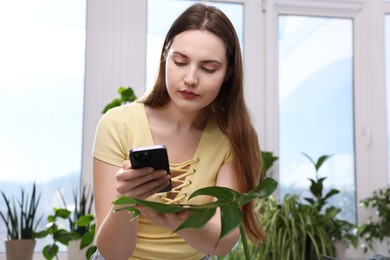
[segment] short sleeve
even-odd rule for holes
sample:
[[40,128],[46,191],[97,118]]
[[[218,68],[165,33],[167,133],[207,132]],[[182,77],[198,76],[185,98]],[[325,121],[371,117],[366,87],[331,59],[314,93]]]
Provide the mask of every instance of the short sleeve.
[[128,149],[127,138],[127,126],[123,119],[120,109],[114,109],[109,110],[100,120],[96,130],[94,143],[93,150],[93,156],[98,159],[113,165],[120,166],[122,165],[123,161],[127,159],[128,155],[127,154]]

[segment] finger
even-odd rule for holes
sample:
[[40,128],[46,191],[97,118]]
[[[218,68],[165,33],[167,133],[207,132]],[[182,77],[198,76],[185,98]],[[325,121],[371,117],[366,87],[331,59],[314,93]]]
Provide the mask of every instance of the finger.
[[146,198],[158,192],[168,186],[170,178],[168,174],[167,176],[147,182],[141,185],[133,187],[130,192],[135,195],[144,198]]
[[122,168],[126,170],[132,169],[131,168],[131,164],[129,160],[125,160],[122,164]]
[[117,180],[126,181],[131,180],[135,182],[136,186],[141,185],[144,183],[151,181],[155,179],[158,179],[166,177],[168,175],[166,171],[164,170],[159,170],[155,171],[154,169],[149,167],[145,167],[145,168],[126,170],[119,173],[117,177]]
[[143,168],[137,169],[131,169],[127,170],[122,168],[117,172],[116,177],[117,181],[125,181],[138,178],[142,176],[149,176],[154,171],[153,168],[147,167]]
[[[137,178],[126,180],[121,180],[119,176],[116,189],[120,194],[128,196],[135,197],[142,199],[146,198],[161,190],[169,185],[170,176],[164,171],[154,172],[149,176],[145,176]],[[152,176],[156,174],[162,175],[156,178]]]
[[[142,197],[146,198],[154,194],[159,192],[165,188],[170,184],[169,179],[168,177],[163,183],[148,183],[147,191],[144,192],[140,194]],[[140,193],[141,192],[145,190],[145,187],[142,187],[142,189],[140,189]]]
[[123,168],[118,171],[117,177],[118,177],[122,180],[127,180],[141,177],[150,176],[154,171],[154,169],[150,167],[142,167],[144,168],[134,169],[123,169]]
[[184,219],[183,220],[188,218],[189,214],[189,211],[187,210],[179,212],[178,211],[177,215],[180,219]]

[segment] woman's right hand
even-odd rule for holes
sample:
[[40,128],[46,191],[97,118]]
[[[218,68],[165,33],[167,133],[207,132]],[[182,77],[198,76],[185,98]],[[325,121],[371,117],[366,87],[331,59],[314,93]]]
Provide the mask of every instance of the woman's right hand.
[[116,189],[119,194],[123,196],[127,196],[136,198],[141,199],[145,199],[150,196],[161,190],[169,185],[170,175],[169,176],[165,170],[159,170],[155,171],[152,167],[146,167],[137,169],[133,169],[129,160],[127,160],[122,163],[122,168],[117,172],[116,177],[117,184],[116,185]]

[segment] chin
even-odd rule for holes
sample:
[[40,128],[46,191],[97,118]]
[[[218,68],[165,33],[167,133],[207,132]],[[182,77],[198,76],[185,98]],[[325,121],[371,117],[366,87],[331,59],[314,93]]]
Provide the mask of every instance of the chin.
[[192,104],[188,104],[188,102],[182,103],[184,102],[177,102],[179,103],[175,103],[176,107],[180,109],[181,111],[191,113],[196,113],[201,111],[206,107],[201,105],[193,103]]

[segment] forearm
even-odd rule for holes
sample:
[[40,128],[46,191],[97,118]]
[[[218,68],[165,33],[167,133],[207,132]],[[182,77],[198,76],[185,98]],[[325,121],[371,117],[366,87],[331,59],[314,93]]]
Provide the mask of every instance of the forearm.
[[103,256],[107,259],[126,259],[131,256],[135,248],[137,235],[138,218],[131,220],[131,214],[126,211],[122,211],[118,212],[110,212],[106,217],[100,227],[98,228],[96,236],[96,243],[99,250]]
[[205,226],[200,229],[190,228],[179,231],[178,234],[190,245],[197,250],[206,254],[213,255],[226,255],[233,247],[237,242],[239,238],[240,234],[238,228],[231,233],[224,237],[218,241],[219,236],[221,228],[219,221],[214,221],[210,220]]

